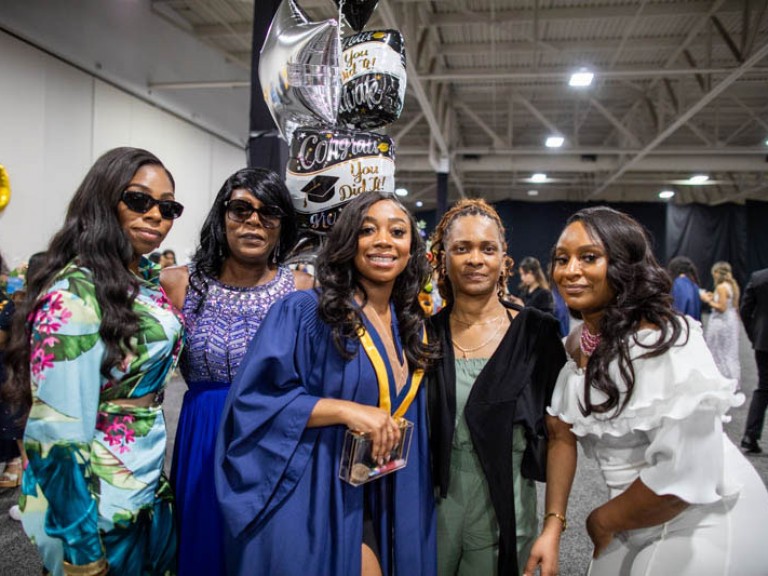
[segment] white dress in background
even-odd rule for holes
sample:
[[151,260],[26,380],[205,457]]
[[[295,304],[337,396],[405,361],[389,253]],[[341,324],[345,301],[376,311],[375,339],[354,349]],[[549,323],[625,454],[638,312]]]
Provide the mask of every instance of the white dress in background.
[[[689,507],[669,522],[653,527],[619,533],[603,554],[590,565],[589,576],[633,576],[648,575],[701,576],[765,576],[768,572],[768,543],[765,526],[768,515],[768,492],[755,470],[723,432],[722,423],[728,410],[744,402],[743,394],[733,394],[733,382],[720,374],[705,343],[699,323],[689,320],[690,330],[688,341],[655,358],[635,359],[645,351],[632,340],[629,347],[635,371],[635,388],[631,399],[620,415],[613,419],[606,415],[582,415],[579,405],[583,405],[584,372],[571,360],[562,368],[548,412],[571,425],[586,454],[598,462],[612,498],[622,493],[638,478],[655,493],[662,495],[672,494],[689,503]],[[647,345],[656,341],[660,332],[647,329],[637,332],[637,341]],[[592,390],[593,403],[598,403],[606,397],[601,392]],[[615,361],[610,367],[616,383],[621,383]]]
[[[737,380],[736,388],[738,391],[740,379],[739,342],[739,321],[738,313],[733,304],[733,292],[731,286],[725,283],[728,294],[726,304],[726,310],[721,312],[713,308],[705,330],[705,339],[719,370],[725,377]],[[715,290],[714,301],[719,303],[719,294]]]

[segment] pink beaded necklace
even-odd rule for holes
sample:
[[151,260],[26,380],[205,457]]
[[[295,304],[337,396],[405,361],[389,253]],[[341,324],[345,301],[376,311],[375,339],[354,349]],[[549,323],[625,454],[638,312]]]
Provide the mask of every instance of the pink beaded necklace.
[[601,333],[592,334],[586,324],[583,324],[580,336],[580,349],[583,355],[588,357],[592,355],[592,354],[598,346],[601,340]]

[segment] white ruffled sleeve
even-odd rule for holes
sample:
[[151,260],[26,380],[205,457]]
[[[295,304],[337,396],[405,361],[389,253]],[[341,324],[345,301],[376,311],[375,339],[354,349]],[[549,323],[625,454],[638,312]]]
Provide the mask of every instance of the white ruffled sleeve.
[[[733,407],[741,405],[744,401],[743,394],[734,394],[734,381],[721,375],[703,338],[701,324],[688,318],[687,342],[685,329],[678,342],[662,355],[651,358],[638,358],[648,350],[634,342],[629,343],[635,375],[635,383],[632,396],[618,417],[614,413],[582,415],[580,408],[584,403],[584,372],[570,360],[563,369],[556,385],[548,413],[572,425],[573,434],[581,437],[591,434],[598,436],[608,435],[616,437],[639,431],[649,432],[661,427],[663,420],[682,421],[702,411],[727,421],[727,412]],[[637,335],[638,342],[645,345],[653,344],[660,334],[655,330],[641,330]],[[609,367],[612,378],[622,391],[623,385],[616,361]],[[599,405],[606,397],[601,391],[591,390],[592,402]]]
[[645,458],[649,466],[640,471],[640,478],[645,485],[658,495],[673,495],[690,504],[709,504],[739,492],[740,486],[726,484],[724,465],[724,436],[722,426],[722,419],[713,406],[698,408],[684,419],[664,418],[659,427],[647,432],[650,443],[645,452]]

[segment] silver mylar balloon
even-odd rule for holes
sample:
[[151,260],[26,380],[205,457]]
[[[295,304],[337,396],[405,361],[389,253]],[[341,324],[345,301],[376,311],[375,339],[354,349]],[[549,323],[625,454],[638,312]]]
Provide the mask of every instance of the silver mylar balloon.
[[294,130],[299,126],[335,125],[339,103],[341,83],[339,69],[339,31],[337,21],[333,19],[317,22],[311,22],[304,11],[292,0],[283,0],[273,19],[260,54],[258,74],[266,103],[283,137],[290,142]]

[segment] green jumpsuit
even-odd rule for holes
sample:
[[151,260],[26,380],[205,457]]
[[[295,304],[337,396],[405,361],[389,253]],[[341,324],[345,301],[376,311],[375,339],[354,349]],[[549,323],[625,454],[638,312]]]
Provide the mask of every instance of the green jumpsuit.
[[[447,497],[438,501],[438,576],[497,576],[499,530],[487,483],[478,458],[473,448],[469,430],[464,417],[464,409],[474,383],[487,362],[487,358],[455,359],[456,377],[456,422],[451,455],[450,481]],[[535,483],[522,477],[520,471],[521,463],[526,444],[523,428],[515,426],[514,431],[513,466],[514,474],[509,482],[513,483],[518,562],[521,572],[524,567],[537,532],[536,504],[537,500]]]

